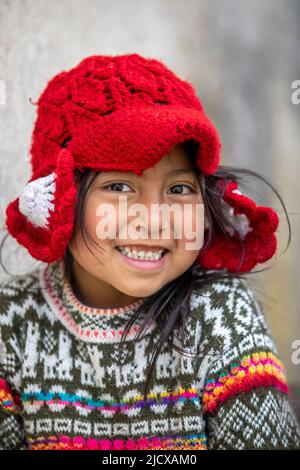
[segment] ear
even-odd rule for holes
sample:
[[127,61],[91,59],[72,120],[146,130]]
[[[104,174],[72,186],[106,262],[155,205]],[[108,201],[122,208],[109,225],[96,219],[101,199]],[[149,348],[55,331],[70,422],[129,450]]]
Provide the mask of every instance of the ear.
[[42,175],[40,171],[35,173],[25,187],[21,195],[8,205],[6,209],[6,226],[8,231],[20,244],[24,246],[33,257],[44,262],[49,263],[58,260],[63,256],[73,229],[75,207],[77,192],[74,179],[74,158],[68,149],[62,149],[57,157],[56,166],[50,174]]
[[236,182],[225,182],[225,180],[220,180],[220,185],[223,186],[223,194],[220,198],[221,209],[227,216],[232,226],[221,227],[217,226],[209,246],[203,252],[199,252],[198,262],[203,268],[221,270],[226,269],[231,272],[249,272],[256,264],[265,262],[273,256],[276,251],[277,245],[277,240],[274,232],[278,229],[279,218],[276,212],[272,208],[261,206],[257,206],[253,200],[241,193]]

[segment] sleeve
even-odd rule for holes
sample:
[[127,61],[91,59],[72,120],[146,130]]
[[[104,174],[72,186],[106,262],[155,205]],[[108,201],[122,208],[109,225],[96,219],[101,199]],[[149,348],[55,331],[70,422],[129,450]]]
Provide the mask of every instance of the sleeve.
[[217,300],[206,312],[206,321],[210,326],[210,344],[214,344],[214,351],[217,351],[206,372],[202,393],[202,406],[207,434],[208,448],[213,450],[234,449],[238,450],[247,449],[300,449],[300,428],[289,399],[289,390],[284,367],[280,359],[261,305],[245,281],[236,278],[232,284],[222,281],[217,286]]
[[0,450],[26,450],[26,444],[24,436],[23,411],[21,396],[20,377],[21,365],[20,361],[21,357],[17,331],[15,331],[14,312],[16,310],[13,306],[12,298],[10,295],[12,291],[9,286],[0,285]]

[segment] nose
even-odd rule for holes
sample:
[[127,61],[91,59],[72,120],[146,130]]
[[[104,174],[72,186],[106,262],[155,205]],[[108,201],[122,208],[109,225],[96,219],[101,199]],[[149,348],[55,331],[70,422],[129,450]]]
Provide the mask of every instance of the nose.
[[[145,237],[156,240],[162,239],[163,233],[168,232],[169,224],[166,216],[165,218],[163,212],[161,209],[161,205],[165,203],[163,196],[159,188],[153,188],[153,184],[151,190],[144,191],[136,204],[140,205],[141,210],[138,209],[137,214],[138,214],[134,224],[137,230]],[[170,235],[166,237],[168,239]]]

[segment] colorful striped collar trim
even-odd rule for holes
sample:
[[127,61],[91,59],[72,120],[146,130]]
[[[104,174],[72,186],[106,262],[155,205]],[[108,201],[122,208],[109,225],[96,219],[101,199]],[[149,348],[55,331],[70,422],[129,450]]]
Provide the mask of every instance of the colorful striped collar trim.
[[[63,263],[59,261],[58,265],[55,263],[49,264],[40,268],[39,277],[40,284],[44,297],[51,309],[66,328],[78,338],[89,343],[115,343],[120,342],[125,327],[128,321],[136,309],[143,303],[143,299],[123,307],[106,309],[102,308],[94,308],[83,305],[76,297],[65,275]],[[129,341],[133,340],[140,330],[143,319],[140,315],[132,325],[124,339],[125,341]],[[154,319],[144,332],[143,336],[150,334],[158,326]]]
[[70,304],[72,304],[76,309],[82,313],[89,314],[112,315],[120,314],[134,311],[145,301],[142,299],[123,307],[107,308],[98,308],[90,307],[81,303],[75,295],[71,285],[68,279],[64,273],[64,267],[63,263],[60,263],[58,268],[60,271],[60,276],[64,279],[63,286],[64,292],[66,297]]

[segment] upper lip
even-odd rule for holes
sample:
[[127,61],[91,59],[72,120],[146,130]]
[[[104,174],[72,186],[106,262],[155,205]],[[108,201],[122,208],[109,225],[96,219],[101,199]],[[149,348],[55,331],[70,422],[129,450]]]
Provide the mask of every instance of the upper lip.
[[118,246],[127,247],[133,249],[138,249],[150,251],[153,249],[159,250],[158,249],[164,250],[168,250],[168,248],[162,246],[156,245],[151,246],[147,245],[133,244],[132,245],[128,244],[123,244],[125,245],[119,244],[121,245],[116,245]]

